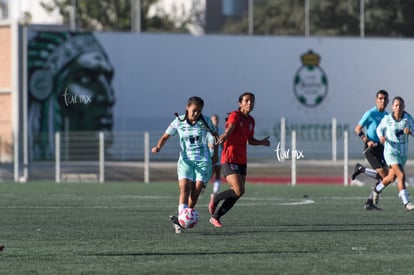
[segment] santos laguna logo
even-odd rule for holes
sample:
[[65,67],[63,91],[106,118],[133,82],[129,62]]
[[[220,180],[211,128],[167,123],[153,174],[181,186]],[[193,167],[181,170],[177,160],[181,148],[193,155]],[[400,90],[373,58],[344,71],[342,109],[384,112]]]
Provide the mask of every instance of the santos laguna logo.
[[319,105],[323,102],[327,95],[328,89],[328,81],[326,75],[322,69],[319,65],[321,59],[319,55],[315,53],[311,50],[306,53],[301,55],[302,66],[298,70],[295,75],[293,88],[296,99],[303,105],[307,107],[315,107]]

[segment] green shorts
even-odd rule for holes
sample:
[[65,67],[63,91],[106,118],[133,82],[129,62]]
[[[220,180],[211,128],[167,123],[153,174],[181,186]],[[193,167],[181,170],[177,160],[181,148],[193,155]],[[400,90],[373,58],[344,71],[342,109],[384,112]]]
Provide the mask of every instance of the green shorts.
[[406,155],[402,155],[397,150],[393,152],[388,154],[384,154],[384,157],[386,162],[389,166],[393,164],[400,164],[403,168],[405,165],[407,160],[407,156]]
[[203,181],[206,185],[210,179],[212,175],[212,162],[210,161],[196,161],[179,159],[177,165],[177,171],[178,179],[189,179],[193,181]]

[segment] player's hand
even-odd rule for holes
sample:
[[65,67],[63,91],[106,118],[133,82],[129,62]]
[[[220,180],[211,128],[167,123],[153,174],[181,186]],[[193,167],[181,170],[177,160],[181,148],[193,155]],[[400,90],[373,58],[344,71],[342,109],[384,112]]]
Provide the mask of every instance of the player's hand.
[[160,148],[155,146],[152,148],[152,153],[155,154],[157,154],[160,150]]
[[264,138],[261,142],[262,145],[266,146],[270,146],[270,141],[269,140],[270,136],[268,136]]
[[222,144],[228,137],[228,134],[225,133],[221,135],[220,136],[218,140],[218,144]]
[[403,129],[404,133],[404,134],[409,135],[411,134],[411,130],[410,129],[406,127],[406,128]]
[[386,139],[386,138],[387,137],[384,136],[380,137],[380,141],[383,145],[385,143]]

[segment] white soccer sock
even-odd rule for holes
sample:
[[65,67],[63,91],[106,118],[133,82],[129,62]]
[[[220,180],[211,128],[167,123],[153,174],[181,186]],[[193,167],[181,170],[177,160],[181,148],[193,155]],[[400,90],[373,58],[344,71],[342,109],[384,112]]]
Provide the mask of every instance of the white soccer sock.
[[376,170],[369,168],[365,168],[365,172],[364,173],[369,176],[375,179],[375,177],[376,179],[378,174]]
[[408,193],[406,189],[404,189],[399,192],[399,196],[402,200],[403,204],[406,205],[409,201],[408,197]]
[[220,180],[216,180],[214,183],[213,189],[213,193],[217,193],[219,191],[220,185],[220,183],[221,185]]
[[186,204],[179,204],[178,209],[178,213],[180,213],[183,209],[188,208],[188,205]]
[[382,190],[387,186],[383,186],[385,185],[381,182],[380,182],[376,185],[375,189],[378,193],[382,192]]
[[372,200],[373,199],[373,195],[374,191],[371,191],[368,197],[369,200]]

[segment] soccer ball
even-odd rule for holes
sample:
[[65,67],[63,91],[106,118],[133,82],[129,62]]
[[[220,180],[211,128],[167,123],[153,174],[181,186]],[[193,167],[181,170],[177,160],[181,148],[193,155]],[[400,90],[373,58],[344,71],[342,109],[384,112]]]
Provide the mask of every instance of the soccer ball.
[[178,220],[180,224],[183,228],[193,228],[197,223],[199,218],[199,214],[198,211],[192,208],[185,208],[179,212]]

